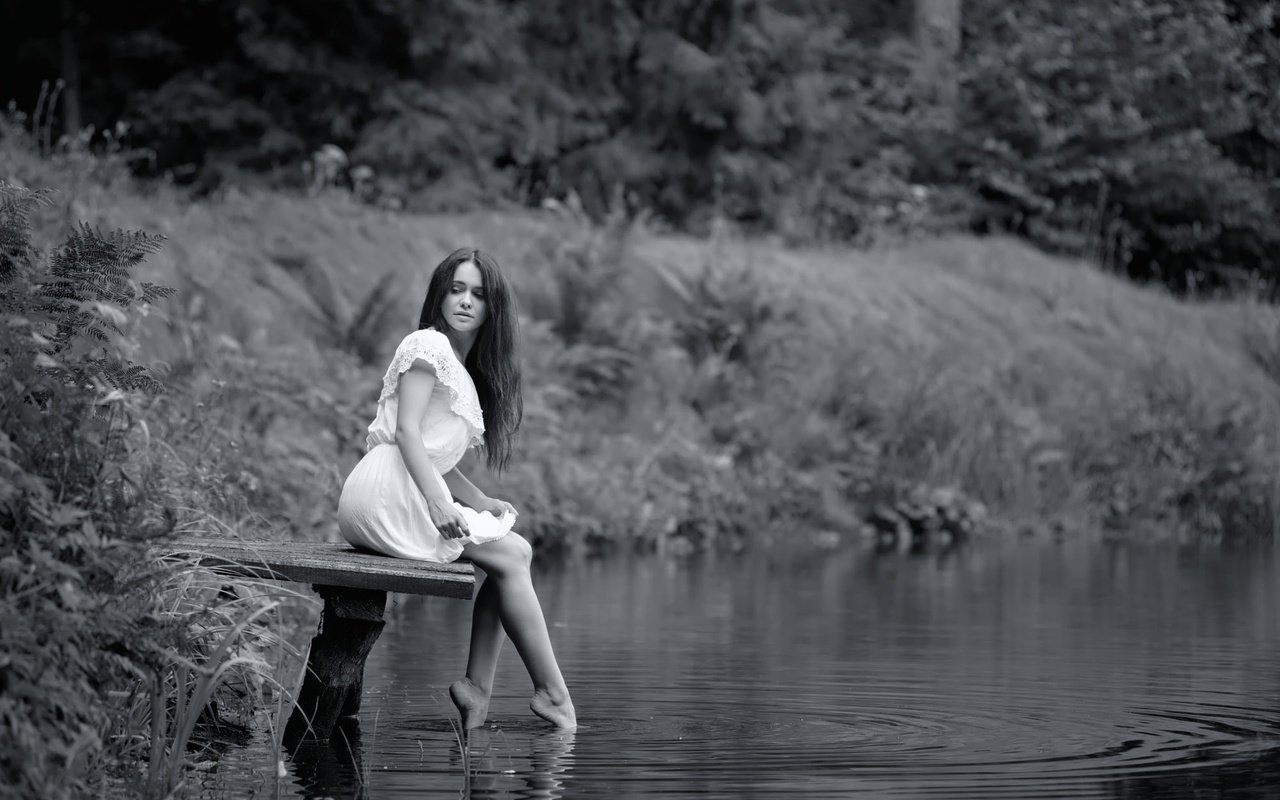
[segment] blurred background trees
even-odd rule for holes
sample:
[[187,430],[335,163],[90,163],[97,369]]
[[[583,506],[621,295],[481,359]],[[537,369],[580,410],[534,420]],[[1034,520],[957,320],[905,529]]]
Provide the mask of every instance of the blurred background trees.
[[[304,185],[303,164],[326,143],[372,170],[373,193],[426,212],[576,197],[590,214],[602,216],[615,205],[646,210],[675,227],[701,232],[716,219],[797,242],[836,241],[866,244],[887,236],[943,229],[1015,232],[1055,251],[1083,255],[1134,278],[1159,281],[1179,291],[1260,290],[1274,296],[1280,275],[1270,255],[1280,243],[1280,102],[1272,88],[1280,77],[1280,23],[1272,0],[1147,0],[1003,3],[991,0],[610,0],[582,3],[565,0],[147,0],[113,4],[65,1],[19,5],[4,33],[0,93],[29,115],[43,109],[64,130],[129,123],[129,142],[147,150],[134,169],[209,192],[228,179]],[[65,79],[56,103],[41,82]]]

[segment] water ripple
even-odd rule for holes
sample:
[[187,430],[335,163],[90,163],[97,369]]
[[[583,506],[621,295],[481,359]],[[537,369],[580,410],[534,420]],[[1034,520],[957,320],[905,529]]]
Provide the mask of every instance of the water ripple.
[[[985,590],[902,566],[882,581],[855,560],[816,580],[811,570],[747,565],[738,575],[653,561],[559,573],[539,583],[579,709],[581,728],[571,735],[547,730],[526,710],[528,681],[512,651],[503,660],[489,724],[471,734],[465,760],[443,687],[460,668],[467,621],[464,603],[405,604],[369,662],[361,724],[346,752],[323,748],[293,759],[285,796],[556,798],[696,797],[701,798],[811,797],[1098,798],[1264,798],[1280,781],[1280,696],[1277,692],[1280,590],[1273,561],[1188,565],[1180,559],[1127,560],[1122,571],[1096,552],[1069,563],[1037,552],[950,567]],[[225,788],[256,773],[225,758],[211,784]]]

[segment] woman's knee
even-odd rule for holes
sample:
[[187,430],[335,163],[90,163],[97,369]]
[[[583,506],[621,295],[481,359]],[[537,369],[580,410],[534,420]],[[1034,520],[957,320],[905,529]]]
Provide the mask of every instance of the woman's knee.
[[500,539],[478,546],[469,554],[473,561],[487,572],[501,576],[509,574],[528,573],[532,560],[532,547],[523,537],[513,531]]
[[527,569],[531,566],[533,557],[533,552],[531,544],[522,536],[513,531],[503,538],[512,540],[512,545],[515,552],[515,557],[523,568]]

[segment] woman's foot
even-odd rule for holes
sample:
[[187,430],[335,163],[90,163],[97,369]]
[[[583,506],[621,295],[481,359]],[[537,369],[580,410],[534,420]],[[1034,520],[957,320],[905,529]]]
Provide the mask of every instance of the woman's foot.
[[575,710],[567,691],[563,690],[554,693],[544,690],[537,690],[530,703],[530,708],[536,715],[561,729],[573,729],[577,727]]
[[456,681],[450,686],[450,695],[459,712],[464,730],[469,730],[477,728],[484,724],[487,714],[489,695],[467,677]]

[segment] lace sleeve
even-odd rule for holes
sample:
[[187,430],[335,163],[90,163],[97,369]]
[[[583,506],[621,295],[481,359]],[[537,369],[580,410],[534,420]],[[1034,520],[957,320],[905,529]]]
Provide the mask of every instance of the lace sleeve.
[[456,359],[446,336],[436,331],[426,329],[413,332],[401,342],[385,375],[379,401],[385,400],[397,392],[400,375],[409,370],[415,361],[421,359],[431,366],[438,382],[448,390],[450,409],[468,423],[476,434],[482,433],[484,428],[481,410],[472,382],[463,365]]

